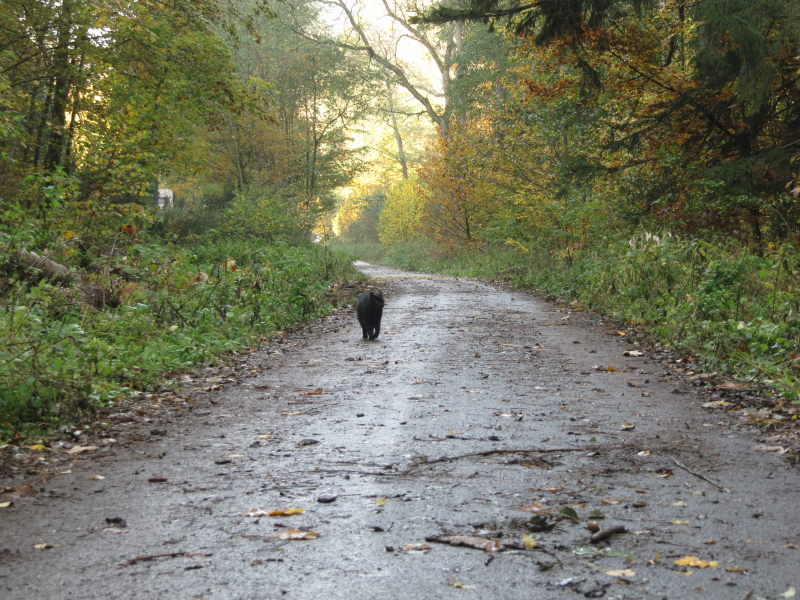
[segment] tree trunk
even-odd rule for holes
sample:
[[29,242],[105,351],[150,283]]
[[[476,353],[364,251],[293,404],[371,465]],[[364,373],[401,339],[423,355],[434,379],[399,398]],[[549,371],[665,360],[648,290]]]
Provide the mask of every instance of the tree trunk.
[[398,159],[401,169],[403,178],[408,179],[407,159],[404,149],[402,137],[398,125],[395,110],[394,112],[393,90],[390,83],[387,87],[387,92],[388,104],[391,121],[391,126],[393,130],[398,151]]

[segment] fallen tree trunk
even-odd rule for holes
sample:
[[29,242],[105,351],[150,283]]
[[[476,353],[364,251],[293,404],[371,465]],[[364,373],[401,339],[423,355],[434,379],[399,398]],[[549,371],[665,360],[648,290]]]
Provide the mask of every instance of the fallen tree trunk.
[[50,280],[61,285],[71,285],[80,280],[79,275],[75,272],[64,266],[46,257],[31,251],[20,249],[15,251],[11,255],[12,263],[16,265],[23,275],[26,280],[33,279],[44,279]]
[[114,307],[119,305],[119,300],[116,294],[95,281],[84,279],[80,273],[37,253],[23,249],[19,249],[10,253],[11,263],[20,277],[27,281],[37,281],[45,279],[63,287],[75,287],[79,291],[83,302],[99,310],[108,306]]

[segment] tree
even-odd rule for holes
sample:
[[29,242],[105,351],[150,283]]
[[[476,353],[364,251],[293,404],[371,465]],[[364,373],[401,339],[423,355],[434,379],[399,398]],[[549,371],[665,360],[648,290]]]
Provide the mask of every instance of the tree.
[[423,236],[423,218],[425,214],[425,193],[420,184],[418,177],[412,175],[394,184],[387,193],[378,224],[378,232],[380,241],[385,244],[390,244],[418,239]]

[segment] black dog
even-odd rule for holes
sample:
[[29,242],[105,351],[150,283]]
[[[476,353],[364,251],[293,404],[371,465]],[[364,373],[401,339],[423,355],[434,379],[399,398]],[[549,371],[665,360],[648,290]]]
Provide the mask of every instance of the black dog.
[[364,340],[373,340],[377,339],[380,332],[380,326],[384,304],[384,298],[380,292],[368,292],[361,295],[358,299],[356,307],[357,316],[362,329]]

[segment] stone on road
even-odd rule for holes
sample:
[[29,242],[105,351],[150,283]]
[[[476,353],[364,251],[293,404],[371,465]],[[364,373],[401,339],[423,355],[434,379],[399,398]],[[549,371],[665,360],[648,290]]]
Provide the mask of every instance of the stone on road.
[[702,408],[703,398],[647,356],[622,355],[634,347],[572,313],[527,295],[474,281],[405,272],[363,264],[360,268],[377,279],[386,300],[380,339],[364,342],[352,308],[298,333],[279,351],[264,348],[247,355],[238,368],[242,383],[211,387],[175,418],[141,425],[142,438],[73,456],[70,467],[42,482],[34,494],[11,494],[13,504],[0,510],[0,596],[3,600],[41,598],[151,598],[316,599],[454,598],[541,599],[564,598],[775,598],[800,584],[797,509],[800,475],[778,457],[756,450],[755,433],[739,429],[730,416]]

